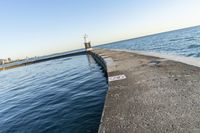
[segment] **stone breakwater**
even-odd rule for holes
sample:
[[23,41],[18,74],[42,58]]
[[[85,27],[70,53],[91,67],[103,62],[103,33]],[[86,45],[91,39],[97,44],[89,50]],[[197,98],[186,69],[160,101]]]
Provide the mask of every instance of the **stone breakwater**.
[[200,68],[182,63],[174,61],[156,57],[127,52],[101,49],[96,49],[90,52],[97,60],[101,61],[107,73],[109,87],[106,98],[101,120],[101,123],[99,127],[99,133],[121,133],[144,132],[200,132],[200,81]]

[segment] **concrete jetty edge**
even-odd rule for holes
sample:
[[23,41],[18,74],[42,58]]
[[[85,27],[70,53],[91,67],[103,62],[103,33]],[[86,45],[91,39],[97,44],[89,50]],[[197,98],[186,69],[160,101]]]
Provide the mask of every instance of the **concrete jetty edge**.
[[92,51],[87,52],[92,56],[97,63],[98,63],[103,69],[107,74],[107,65],[105,64],[107,64],[104,58],[100,55]]
[[198,67],[162,58],[121,51],[116,51],[104,49],[95,49],[89,52],[102,67],[106,70],[108,78],[108,84],[109,86],[106,98],[99,128],[99,133],[122,133],[145,132],[200,132],[200,91],[200,68]]

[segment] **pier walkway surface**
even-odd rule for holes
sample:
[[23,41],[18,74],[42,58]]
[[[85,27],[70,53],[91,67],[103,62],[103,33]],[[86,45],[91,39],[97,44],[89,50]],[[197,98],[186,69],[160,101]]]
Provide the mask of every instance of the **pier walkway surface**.
[[109,83],[109,87],[106,98],[101,121],[99,129],[99,133],[131,133],[135,132],[139,133],[150,132],[154,133],[167,132],[200,132],[200,68],[169,60],[151,56],[147,56],[134,53],[101,49],[92,50],[93,57],[94,55],[96,59],[103,58],[106,64]]

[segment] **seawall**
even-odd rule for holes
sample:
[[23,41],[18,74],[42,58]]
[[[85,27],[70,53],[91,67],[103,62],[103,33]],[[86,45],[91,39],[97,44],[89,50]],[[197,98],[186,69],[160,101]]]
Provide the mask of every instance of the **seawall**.
[[99,128],[99,133],[122,133],[145,132],[200,132],[200,91],[200,68],[182,63],[162,58],[121,51],[116,51],[101,49],[96,49],[91,51],[91,55],[98,60],[97,62],[104,67],[107,73],[109,86]]
[[79,51],[73,52],[63,53],[54,55],[44,56],[34,59],[28,60],[24,60],[8,64],[3,65],[5,66],[0,65],[0,71],[14,68],[24,66],[33,64],[47,61],[56,59],[63,58],[67,57],[80,55],[85,54],[86,54],[86,52],[84,49],[83,51]]

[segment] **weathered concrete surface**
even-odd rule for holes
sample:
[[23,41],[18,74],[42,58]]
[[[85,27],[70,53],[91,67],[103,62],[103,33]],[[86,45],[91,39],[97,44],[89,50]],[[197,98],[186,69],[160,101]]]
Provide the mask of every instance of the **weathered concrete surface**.
[[150,132],[154,133],[167,132],[200,132],[200,68],[176,62],[155,57],[145,56],[127,52],[121,52],[99,49],[92,52],[100,54],[113,59],[114,67],[108,67],[108,76],[113,76],[121,74],[125,74],[127,78],[123,80],[117,81],[109,82],[109,88],[106,99],[102,116],[101,125],[100,123],[99,133],[131,133],[135,132],[139,133]]

